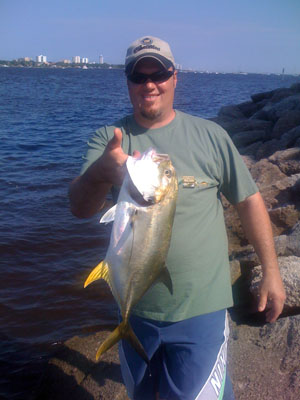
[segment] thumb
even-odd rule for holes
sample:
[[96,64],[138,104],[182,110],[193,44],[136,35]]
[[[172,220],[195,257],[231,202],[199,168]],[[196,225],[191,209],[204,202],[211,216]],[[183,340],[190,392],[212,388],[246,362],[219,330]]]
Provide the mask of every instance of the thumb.
[[121,147],[122,139],[122,133],[121,129],[117,128],[115,128],[114,133],[114,135],[112,139],[110,140],[109,145],[110,149],[112,150],[118,147]]
[[262,293],[261,292],[259,301],[258,306],[258,311],[261,312],[265,310],[267,302],[267,295],[264,293]]

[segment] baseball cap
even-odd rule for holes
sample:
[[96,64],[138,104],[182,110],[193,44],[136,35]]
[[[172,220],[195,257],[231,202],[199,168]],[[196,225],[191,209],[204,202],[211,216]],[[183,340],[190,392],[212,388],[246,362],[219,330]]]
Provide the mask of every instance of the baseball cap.
[[139,61],[144,58],[153,58],[160,62],[166,70],[172,66],[175,70],[175,62],[170,47],[168,43],[158,38],[151,36],[145,36],[141,38],[136,40],[131,44],[127,50],[125,61],[125,71],[126,75],[131,74]]

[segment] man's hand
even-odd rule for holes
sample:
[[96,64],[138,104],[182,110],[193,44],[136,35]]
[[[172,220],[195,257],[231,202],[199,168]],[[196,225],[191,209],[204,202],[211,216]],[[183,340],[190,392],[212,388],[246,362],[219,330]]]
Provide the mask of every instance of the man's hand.
[[275,322],[281,313],[282,312],[286,296],[285,297],[285,292],[280,275],[277,270],[269,271],[265,273],[260,284],[259,294],[258,311],[261,312],[266,311],[266,318],[267,322]]
[[102,156],[92,164],[82,176],[79,176],[73,180],[70,186],[69,194],[71,210],[74,215],[80,218],[85,218],[93,216],[96,213],[100,211],[105,203],[105,198],[111,187],[114,184],[120,185],[122,183],[126,170],[126,162],[128,155],[124,153],[121,146],[122,142],[122,132],[118,127],[114,131],[114,136],[108,143]]
[[[96,172],[98,169],[98,181],[104,182],[112,184],[121,185],[126,171],[126,161],[128,157],[124,152],[121,146],[122,142],[122,132],[118,127],[114,131],[114,136],[108,143],[103,154],[95,163],[94,167]],[[94,179],[97,179],[96,175]]]
[[[101,210],[105,203],[106,196],[112,185],[121,185],[123,181],[126,171],[126,163],[128,156],[123,150],[121,146],[122,142],[122,132],[118,127],[114,131],[114,136],[108,143],[101,157],[92,164],[83,175],[78,177],[73,180],[70,186],[69,194],[71,210],[74,215],[80,218],[85,218],[90,217]],[[136,151],[133,154],[134,157],[139,157],[140,153]]]

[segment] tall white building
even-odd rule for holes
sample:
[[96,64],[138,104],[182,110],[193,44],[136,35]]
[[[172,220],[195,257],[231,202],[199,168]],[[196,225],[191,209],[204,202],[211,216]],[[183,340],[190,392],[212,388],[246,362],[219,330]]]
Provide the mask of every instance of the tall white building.
[[72,57],[72,62],[75,63],[80,63],[81,61],[81,60],[80,56],[76,56]]
[[102,64],[104,64],[104,60],[103,55],[100,55],[99,59],[99,63]]
[[82,63],[87,64],[88,64],[88,58],[84,57],[83,57],[81,61]]
[[41,63],[46,63],[47,61],[47,57],[43,55],[40,55],[36,57],[36,62]]

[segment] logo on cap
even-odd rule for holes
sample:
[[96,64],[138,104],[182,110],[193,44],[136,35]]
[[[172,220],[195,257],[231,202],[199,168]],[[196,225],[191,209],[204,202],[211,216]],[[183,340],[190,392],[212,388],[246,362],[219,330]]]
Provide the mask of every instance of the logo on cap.
[[143,44],[148,45],[153,43],[153,40],[149,38],[145,37],[147,38],[142,39],[141,42]]

